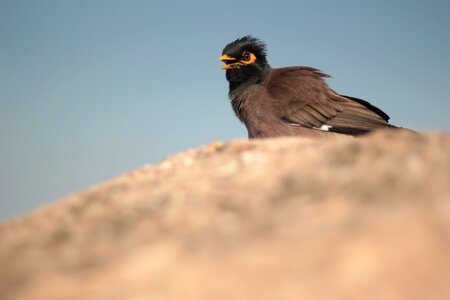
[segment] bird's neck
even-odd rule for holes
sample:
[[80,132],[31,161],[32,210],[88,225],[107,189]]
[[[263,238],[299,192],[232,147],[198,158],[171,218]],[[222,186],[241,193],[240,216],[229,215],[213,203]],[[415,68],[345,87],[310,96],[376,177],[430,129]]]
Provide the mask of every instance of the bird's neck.
[[267,68],[260,73],[252,76],[247,77],[245,81],[230,81],[229,90],[229,96],[233,110],[242,123],[247,123],[247,114],[246,103],[248,98],[259,88],[261,83],[265,80],[271,68]]
[[244,72],[234,73],[227,74],[227,78],[229,82],[229,92],[230,96],[238,91],[242,91],[254,84],[260,84],[265,78],[271,69],[272,68],[268,65],[262,70],[258,70],[256,73],[255,71],[251,72]]

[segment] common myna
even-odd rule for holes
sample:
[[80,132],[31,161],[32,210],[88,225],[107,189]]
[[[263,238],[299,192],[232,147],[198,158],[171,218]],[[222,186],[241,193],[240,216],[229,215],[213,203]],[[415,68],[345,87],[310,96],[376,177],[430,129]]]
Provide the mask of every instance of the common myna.
[[379,128],[398,128],[388,123],[389,116],[378,108],[363,100],[357,98],[341,95],[330,88],[324,80],[328,75],[314,68],[297,66],[281,68],[271,68],[267,60],[265,43],[251,36],[245,36],[228,44],[223,50],[222,55],[219,59],[225,63],[222,69],[226,70],[226,77],[229,82],[229,96],[234,111],[238,117],[246,126],[249,138],[273,137],[278,136],[322,136],[336,133],[357,136]]

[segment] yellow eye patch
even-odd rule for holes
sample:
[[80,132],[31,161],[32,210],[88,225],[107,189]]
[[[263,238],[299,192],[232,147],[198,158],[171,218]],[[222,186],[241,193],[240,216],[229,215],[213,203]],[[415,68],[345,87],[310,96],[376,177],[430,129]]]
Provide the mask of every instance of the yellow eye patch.
[[256,56],[252,53],[247,51],[244,51],[241,55],[241,59],[239,61],[244,64],[251,64],[256,60]]

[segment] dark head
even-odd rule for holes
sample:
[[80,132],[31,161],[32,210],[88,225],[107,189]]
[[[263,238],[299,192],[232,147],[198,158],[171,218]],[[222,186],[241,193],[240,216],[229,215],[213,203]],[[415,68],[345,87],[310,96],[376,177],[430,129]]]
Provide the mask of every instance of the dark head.
[[254,79],[256,81],[262,77],[266,70],[270,69],[266,56],[266,47],[264,43],[256,38],[248,35],[234,41],[227,45],[223,50],[222,55],[219,59],[225,63],[222,69],[226,70],[226,77],[230,84],[230,88],[236,87],[250,79]]

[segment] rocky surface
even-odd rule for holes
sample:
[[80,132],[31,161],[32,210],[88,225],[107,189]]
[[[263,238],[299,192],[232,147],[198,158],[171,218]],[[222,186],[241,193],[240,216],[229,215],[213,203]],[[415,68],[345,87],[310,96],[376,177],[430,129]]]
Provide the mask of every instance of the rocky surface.
[[244,141],[218,142],[170,157],[158,164],[141,168],[77,194],[69,196],[21,217],[0,225],[0,300],[37,299],[257,299],[450,299],[450,134],[430,134],[418,135],[401,131],[384,131],[361,138],[336,138],[325,140],[290,138]]

